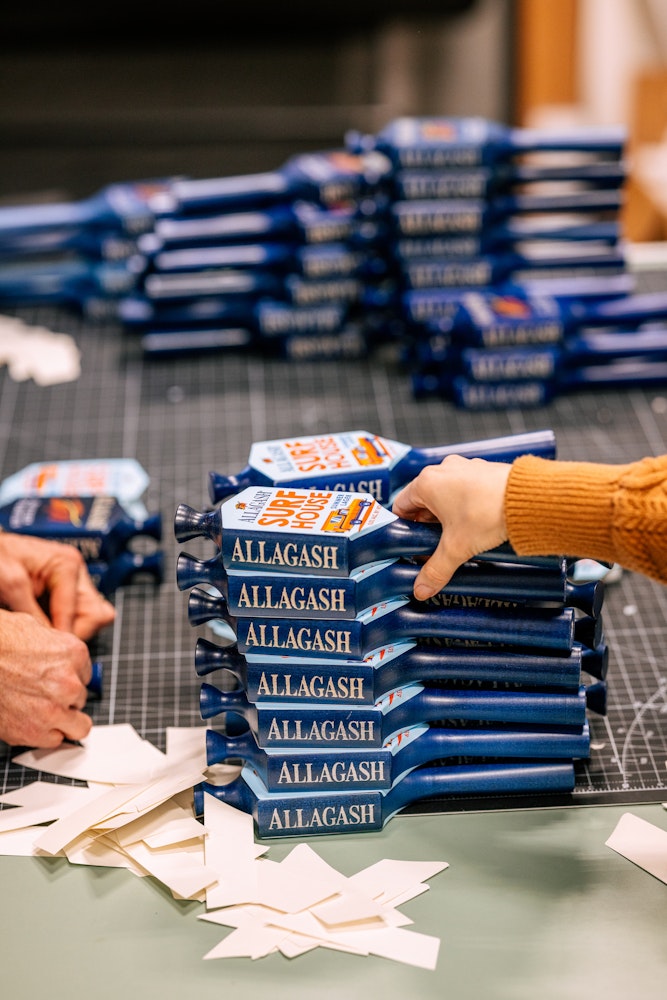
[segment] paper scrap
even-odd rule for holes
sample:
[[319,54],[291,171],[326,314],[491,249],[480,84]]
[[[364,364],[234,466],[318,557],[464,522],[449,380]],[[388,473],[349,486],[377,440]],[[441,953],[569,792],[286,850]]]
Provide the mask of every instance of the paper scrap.
[[165,732],[166,740],[166,755],[169,760],[193,756],[199,756],[203,770],[207,767],[206,756],[206,728],[202,726],[196,727],[167,727]]
[[81,354],[74,340],[69,334],[57,333],[43,326],[32,326],[16,317],[2,315],[0,319],[0,364],[7,365],[9,376],[16,381],[24,381],[31,378],[39,385],[45,386],[76,380],[81,374],[80,362]]
[[332,896],[344,887],[346,878],[330,866],[306,843],[302,843],[293,849],[280,864],[268,860],[259,865],[258,897],[255,901],[271,907],[292,913],[308,908]]
[[354,888],[364,891],[373,898],[385,897],[388,899],[403,892],[407,889],[419,884],[432,877],[448,867],[448,863],[439,861],[434,862],[408,861],[397,862],[390,859],[384,859],[358,872],[350,877],[350,883]]
[[141,738],[134,728],[126,723],[109,726],[94,726],[79,746],[72,744],[64,744],[54,750],[28,750],[13,758],[13,763],[73,779],[116,784],[133,784],[147,780],[163,771],[167,765],[167,758],[153,744]]
[[332,927],[365,921],[383,921],[384,910],[376,901],[365,895],[348,891],[345,891],[311,908],[316,918],[328,927]]
[[42,852],[35,846],[35,841],[44,833],[44,826],[28,826],[18,829],[14,829],[0,833],[0,856],[41,856]]
[[[115,829],[115,838],[121,846],[143,840],[145,841],[153,836],[162,832],[165,828],[169,828],[172,822],[181,820],[187,815],[181,806],[177,805],[170,799],[154,807],[149,813],[137,817]],[[200,834],[204,835],[204,828],[198,823]],[[97,828],[106,827],[106,824],[100,824]]]
[[126,868],[139,877],[149,874],[119,848],[118,844],[112,842],[106,837],[84,833],[69,844],[63,852],[70,863],[80,865],[90,865],[98,867],[107,867]]
[[656,826],[631,813],[624,813],[613,832],[606,842],[607,846],[660,880],[667,883],[667,831]]
[[205,889],[215,881],[217,875],[205,866],[202,846],[189,841],[187,845],[182,843],[178,851],[153,851],[142,842],[127,845],[124,849],[128,856],[148,872],[156,876],[164,885],[184,899],[188,899]]
[[142,840],[148,847],[154,850],[173,846],[196,839],[204,839],[206,832],[205,828],[192,816],[184,815],[181,819],[177,819],[161,824],[161,828],[154,833],[142,833]]
[[388,928],[377,931],[353,932],[348,935],[349,942],[357,946],[365,944],[370,954],[430,970],[436,969],[440,940],[436,937],[401,928]]
[[202,957],[206,960],[227,957],[247,957],[253,959],[264,957],[277,949],[281,941],[289,936],[287,932],[277,928],[253,925],[253,926],[240,926]]
[[116,811],[131,798],[135,790],[134,786],[122,785],[97,795],[83,806],[62,817],[46,829],[36,844],[40,849],[52,855],[61,851],[77,837],[112,813]]
[[212,866],[224,870],[245,860],[256,858],[268,852],[268,847],[256,844],[254,838],[254,826],[252,816],[237,809],[211,795],[204,795],[204,824],[211,834],[206,843],[207,862]]

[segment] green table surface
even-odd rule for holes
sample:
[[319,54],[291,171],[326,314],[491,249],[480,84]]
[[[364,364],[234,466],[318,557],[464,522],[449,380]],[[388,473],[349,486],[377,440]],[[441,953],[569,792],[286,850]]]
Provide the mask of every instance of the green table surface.
[[[203,955],[230,931],[196,918],[206,911],[201,903],[176,901],[160,882],[118,870],[73,866],[63,859],[0,857],[2,940],[1,995],[8,1000],[35,1000],[39,998],[154,1000],[264,997],[289,1000],[331,997],[356,998],[451,998],[455,1000],[658,1000],[667,997],[667,886],[604,845],[622,814],[628,810],[667,831],[667,812],[659,805],[603,806],[395,817],[381,833],[311,838],[308,842],[328,862],[347,875],[381,859],[449,861],[450,867],[430,880],[430,890],[401,907],[415,930],[441,939],[436,971],[426,971],[381,958],[354,956],[320,948],[290,961],[277,953],[260,960],[226,959],[203,961]],[[299,841],[270,841],[269,857],[279,862]]]

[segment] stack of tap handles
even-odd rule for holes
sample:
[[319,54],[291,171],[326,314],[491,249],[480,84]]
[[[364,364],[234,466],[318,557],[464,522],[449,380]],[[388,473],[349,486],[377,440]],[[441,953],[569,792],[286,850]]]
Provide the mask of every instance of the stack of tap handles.
[[[362,470],[347,472],[348,488],[328,489],[321,480],[302,486],[298,475],[281,483],[256,473],[250,467],[228,480],[231,495],[205,512],[180,503],[174,517],[177,542],[199,537],[214,542],[216,554],[203,561],[181,551],[177,563],[178,589],[187,590],[190,625],[211,624],[223,645],[200,636],[195,647],[195,669],[201,678],[216,673],[222,688],[203,680],[200,695],[201,718],[210,721],[206,736],[208,765],[243,761],[239,776],[224,785],[208,779],[195,788],[195,809],[201,815],[207,792],[253,815],[260,838],[378,830],[400,810],[421,799],[499,797],[508,801],[530,795],[568,795],[575,786],[575,762],[590,756],[588,711],[604,714],[608,655],[602,629],[603,583],[571,583],[567,558],[520,559],[507,545],[483,554],[459,569],[446,587],[427,603],[410,597],[420,561],[437,546],[440,525],[399,519],[385,502],[353,488]],[[388,483],[395,490],[398,472],[437,462],[448,450],[507,462],[525,450],[549,455],[548,435],[538,433],[438,449],[410,449],[392,468]],[[223,477],[211,475],[219,495]]]

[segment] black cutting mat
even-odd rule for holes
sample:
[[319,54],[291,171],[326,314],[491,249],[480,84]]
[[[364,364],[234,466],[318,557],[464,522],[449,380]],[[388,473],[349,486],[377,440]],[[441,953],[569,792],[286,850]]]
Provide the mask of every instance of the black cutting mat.
[[[77,382],[39,389],[33,382],[16,383],[0,368],[0,477],[4,477],[33,461],[120,456],[136,457],[151,476],[145,502],[150,512],[161,511],[165,527],[165,583],[136,582],[116,592],[117,623],[93,644],[93,654],[104,663],[104,695],[89,708],[97,724],[131,722],[142,736],[164,749],[165,727],[201,725],[198,706],[199,681],[192,666],[196,636],[209,633],[205,626],[193,630],[187,620],[187,596],[175,586],[175,560],[180,548],[173,539],[173,514],[180,501],[199,508],[207,504],[207,471],[236,472],[245,466],[252,441],[357,428],[420,446],[462,442],[546,428],[555,430],[561,459],[621,462],[667,451],[667,391],[586,391],[562,397],[540,410],[469,413],[437,400],[413,401],[408,380],[391,359],[356,362],[291,363],[236,354],[157,360],[143,358],[136,336],[111,323],[93,325],[68,312],[42,308],[14,310],[23,320],[73,335],[82,351],[82,376]],[[610,653],[608,716],[591,716],[593,749],[591,759],[578,767],[577,787],[566,804],[658,802],[667,798],[667,589],[627,572],[606,593],[603,616]],[[10,763],[16,752],[0,744],[0,787],[7,790],[36,776]],[[512,799],[484,802],[437,800],[414,807],[416,811],[512,806]],[[642,276],[645,290],[665,289],[662,275]],[[186,547],[198,556],[212,553],[194,541]]]

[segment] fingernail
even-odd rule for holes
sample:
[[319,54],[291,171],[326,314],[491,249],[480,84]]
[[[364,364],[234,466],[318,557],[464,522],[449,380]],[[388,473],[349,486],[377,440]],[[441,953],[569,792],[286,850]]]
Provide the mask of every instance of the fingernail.
[[430,595],[429,589],[426,584],[420,583],[416,583],[414,587],[414,595],[417,600],[426,600]]

